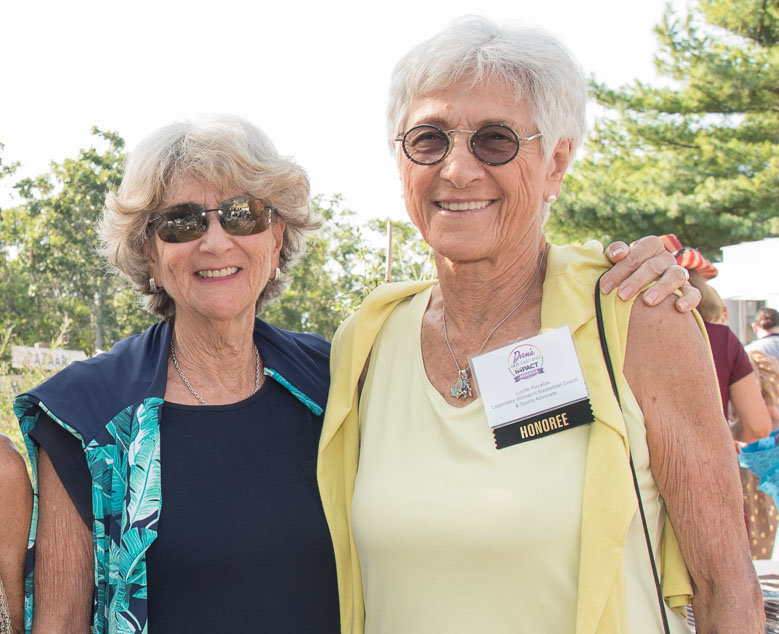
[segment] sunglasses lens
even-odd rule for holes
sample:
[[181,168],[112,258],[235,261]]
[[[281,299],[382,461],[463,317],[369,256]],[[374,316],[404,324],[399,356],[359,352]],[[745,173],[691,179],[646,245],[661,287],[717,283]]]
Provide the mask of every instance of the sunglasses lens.
[[232,235],[253,235],[263,232],[268,229],[270,222],[270,216],[266,203],[261,199],[250,197],[238,197],[223,202],[220,206],[220,221],[225,231]]
[[444,132],[437,128],[429,125],[421,125],[413,128],[407,132],[403,140],[403,149],[407,156],[413,161],[422,164],[432,164],[438,161],[446,154],[449,142]]
[[243,196],[223,201],[217,209],[208,209],[202,205],[191,203],[177,205],[161,212],[154,225],[157,234],[162,241],[172,243],[187,242],[201,238],[208,228],[207,211],[218,211],[220,223],[225,232],[232,235],[241,236],[258,234],[268,229],[271,221],[271,208],[261,199]]
[[484,162],[495,165],[500,165],[509,162],[517,155],[519,148],[519,141],[517,135],[508,126],[494,125],[488,125],[479,129],[471,138],[471,146],[475,155]]
[[156,231],[159,238],[165,242],[185,242],[197,239],[203,235],[207,227],[206,220],[203,213],[203,207],[195,204],[182,204],[173,207],[161,213],[156,225]]

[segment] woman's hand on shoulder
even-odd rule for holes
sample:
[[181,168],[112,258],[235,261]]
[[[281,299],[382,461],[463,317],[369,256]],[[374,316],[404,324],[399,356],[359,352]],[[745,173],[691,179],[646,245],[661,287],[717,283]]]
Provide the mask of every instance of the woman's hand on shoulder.
[[646,236],[628,246],[622,241],[612,242],[605,250],[605,254],[614,265],[601,281],[601,290],[607,294],[616,288],[620,299],[627,300],[638,294],[642,288],[651,282],[657,280],[654,286],[641,297],[647,306],[656,306],[679,289],[683,294],[675,300],[675,309],[680,312],[689,312],[699,304],[701,297],[700,292],[687,282],[688,276],[686,270],[677,264],[673,255],[666,250],[661,240],[655,236]]

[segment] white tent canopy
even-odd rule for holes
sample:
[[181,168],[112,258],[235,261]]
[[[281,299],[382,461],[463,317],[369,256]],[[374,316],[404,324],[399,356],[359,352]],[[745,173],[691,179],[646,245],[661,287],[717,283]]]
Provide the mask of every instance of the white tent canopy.
[[779,308],[779,238],[770,238],[755,242],[749,242],[723,247],[723,261],[715,264],[719,274],[709,282],[725,300],[742,300],[765,301],[768,306]]

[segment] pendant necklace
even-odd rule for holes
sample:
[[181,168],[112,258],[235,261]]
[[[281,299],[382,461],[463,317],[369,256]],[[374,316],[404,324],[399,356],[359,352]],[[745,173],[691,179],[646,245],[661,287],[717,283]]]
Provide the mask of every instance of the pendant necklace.
[[[470,370],[467,366],[463,368],[460,367],[452,348],[447,334],[445,309],[443,312],[443,331],[445,340],[453,360],[458,372],[458,376],[457,380],[451,387],[451,396],[455,398],[463,400],[472,397],[473,393],[472,387],[470,381]],[[489,333],[477,351],[476,355],[480,354],[493,334],[525,301],[529,296],[539,279],[548,246],[545,246],[539,261],[537,269],[529,287],[517,304],[503,317]]]
[[[174,342],[171,337],[170,350],[170,354],[175,368],[178,374],[190,392],[194,395],[201,405],[206,406],[207,404],[204,400],[192,386],[184,374],[179,365],[176,356]],[[255,371],[255,380],[254,393],[258,392],[260,381],[260,356],[257,346],[255,345],[256,366]]]

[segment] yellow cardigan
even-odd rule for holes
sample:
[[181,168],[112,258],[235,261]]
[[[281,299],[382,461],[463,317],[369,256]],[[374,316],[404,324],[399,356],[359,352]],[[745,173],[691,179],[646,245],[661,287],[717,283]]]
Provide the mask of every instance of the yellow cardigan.
[[[600,245],[593,242],[580,247],[550,247],[543,291],[541,322],[543,332],[568,324],[573,333],[588,386],[603,388],[589,390],[595,420],[590,430],[583,495],[577,613],[577,634],[602,634],[627,631],[625,619],[623,552],[628,529],[638,507],[628,460],[628,440],[623,416],[611,389],[598,338],[593,296],[596,279],[608,266]],[[357,392],[358,380],[379,330],[396,305],[436,282],[409,282],[383,285],[370,294],[359,310],[336,331],[331,358],[331,386],[319,449],[318,476],[321,497],[333,541],[338,577],[342,634],[363,634],[364,614],[360,566],[351,531],[351,505],[359,455]],[[693,595],[690,578],[670,523],[666,517],[662,550],[662,591],[671,608],[683,609]],[[621,392],[627,388],[622,373],[631,303],[619,301],[614,293],[602,298],[606,335]]]

